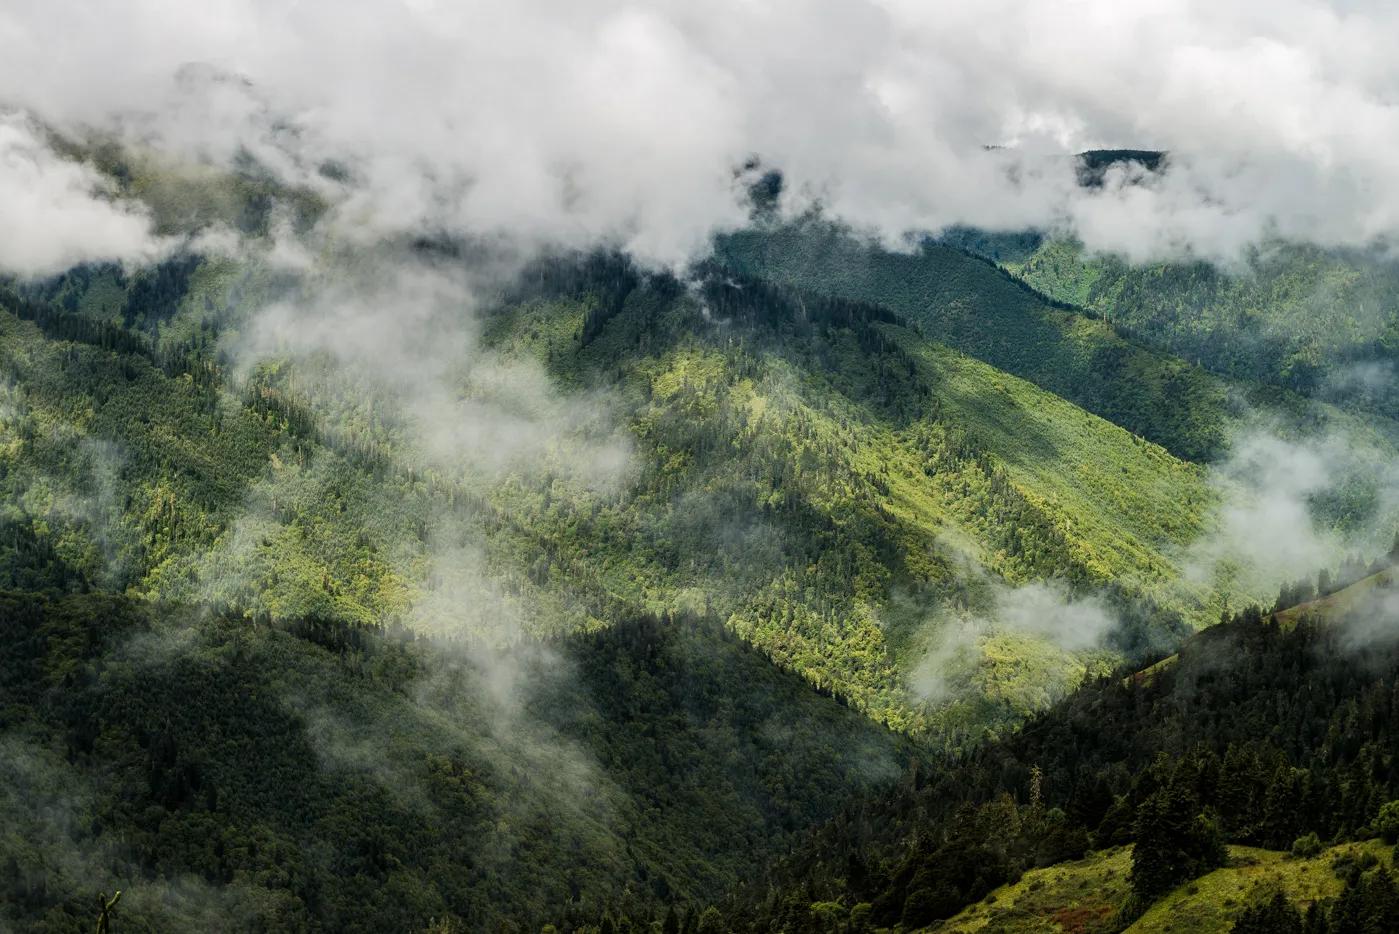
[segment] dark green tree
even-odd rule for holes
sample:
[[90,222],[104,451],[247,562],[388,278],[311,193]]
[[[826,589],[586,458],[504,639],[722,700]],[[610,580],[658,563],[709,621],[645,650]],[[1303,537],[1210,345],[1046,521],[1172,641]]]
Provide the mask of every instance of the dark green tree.
[[111,920],[115,913],[116,906],[122,895],[122,890],[117,890],[109,900],[105,892],[98,894],[99,914],[96,927],[97,934],[107,934],[110,930]]
[[1390,873],[1382,868],[1362,875],[1343,893],[1330,914],[1328,929],[1331,934],[1390,934],[1399,929],[1399,892]]
[[1222,865],[1226,855],[1219,827],[1212,814],[1202,812],[1194,793],[1182,783],[1173,781],[1144,800],[1138,810],[1131,879],[1134,893],[1144,906],[1184,882]]
[[1235,934],[1303,934],[1303,918],[1281,891],[1277,891],[1269,898],[1246,907],[1237,917],[1231,931]]

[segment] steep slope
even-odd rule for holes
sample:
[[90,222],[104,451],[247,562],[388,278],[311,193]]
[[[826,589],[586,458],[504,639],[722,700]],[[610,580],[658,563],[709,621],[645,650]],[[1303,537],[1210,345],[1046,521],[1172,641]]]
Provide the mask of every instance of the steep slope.
[[[1334,575],[1324,570],[1318,577],[1319,588],[1307,580],[1283,586],[1271,613],[1267,617],[1269,623],[1285,631],[1304,623],[1317,626],[1374,628],[1378,637],[1391,622],[1399,603],[1394,596],[1394,587],[1399,578],[1399,544],[1388,555],[1367,566],[1356,563]],[[1128,676],[1135,681],[1147,681],[1179,662],[1181,655],[1175,652]],[[1190,638],[1185,644],[1200,651],[1199,646],[1207,646],[1216,635],[1206,630]]]
[[[1392,606],[1373,605],[1346,620],[1279,625],[1254,608],[1187,641],[1177,661],[1147,679],[1114,677],[1087,684],[1015,733],[923,775],[910,776],[888,800],[857,802],[776,868],[772,890],[757,885],[729,911],[734,927],[755,931],[798,925],[818,916],[839,921],[859,913],[868,925],[917,929],[947,917],[972,927],[995,915],[1029,930],[1115,929],[1136,920],[1152,931],[1185,910],[1203,923],[1222,925],[1244,902],[1225,900],[1271,876],[1298,900],[1333,894],[1337,886],[1306,864],[1271,853],[1230,853],[1225,845],[1296,851],[1309,860],[1324,848],[1322,841],[1363,841],[1383,832],[1393,843],[1399,771],[1393,744],[1399,661]],[[1351,890],[1374,862],[1359,856],[1336,867],[1348,884],[1345,898],[1380,898],[1394,886],[1384,877]],[[1132,843],[1132,852],[1088,854]],[[1057,867],[1036,876],[1023,875],[1035,867]],[[1399,913],[1397,898],[1383,910]]]
[[[1035,257],[1057,255],[1058,241],[1048,241],[1022,267],[1019,246],[988,247],[971,232],[963,232],[901,254],[857,239],[840,228],[814,221],[792,226],[743,232],[721,239],[718,251],[734,269],[826,294],[885,305],[929,337],[1032,382],[1167,449],[1183,459],[1206,462],[1220,455],[1247,415],[1262,414],[1272,423],[1376,433],[1392,448],[1399,433],[1391,418],[1373,415],[1357,420],[1330,406],[1312,402],[1279,388],[1293,384],[1272,374],[1215,368],[1238,379],[1224,380],[1186,361],[1204,360],[1198,352],[1175,358],[1170,351],[1188,349],[1143,329],[1140,344],[1129,340],[1133,313],[1150,306],[1146,298],[1122,299],[1111,315],[1091,303],[1083,313],[1083,292],[1055,286],[1029,271],[1040,268]],[[1179,300],[1177,291],[1145,272],[1120,267],[1142,290],[1169,304]],[[1005,255],[1009,268],[1025,270],[1023,281],[970,249]],[[1339,332],[1320,319],[1308,323],[1306,331]],[[1280,313],[1275,327],[1285,332],[1301,310],[1289,317]],[[1328,305],[1330,317],[1347,314],[1345,301]]]
[[1072,242],[1050,238],[1027,256],[1007,257],[1007,267],[1044,294],[1095,311],[1124,332],[1233,378],[1272,383],[1311,395],[1342,400],[1393,417],[1399,410],[1394,368],[1399,355],[1399,265],[1384,255],[1330,251],[1299,244],[1274,244],[1250,254],[1238,269],[1224,269],[1202,262],[1131,266],[1115,258],[1087,256]]
[[[1399,580],[1399,568],[1391,566],[1377,571],[1353,582],[1339,582],[1341,586],[1332,592],[1323,594],[1313,599],[1276,612],[1273,617],[1282,626],[1292,626],[1307,618],[1324,622],[1343,623],[1355,616],[1375,611]],[[1397,558],[1399,554],[1392,554],[1391,559]]]
[[882,788],[910,754],[909,747],[702,620],[620,620],[607,632],[500,652],[419,644],[402,631],[346,630],[311,620],[274,628],[100,594],[51,598],[0,592],[0,826],[0,922],[20,930],[87,929],[96,892],[122,889],[121,930],[423,930],[433,918],[475,931],[582,911],[619,897],[640,908],[661,899],[715,900],[754,864],[780,852],[794,833],[831,814],[849,794]]
[[991,264],[955,248],[934,243],[910,253],[895,253],[858,241],[837,228],[811,224],[762,232],[743,232],[721,240],[720,251],[733,268],[846,298],[883,303],[931,338],[1030,381],[1190,460],[1205,460],[1223,450],[1229,420],[1236,410],[1225,387],[1186,363],[1146,351],[1121,339],[1107,325],[1055,306]]
[[[619,494],[600,494],[569,480],[566,470],[505,478],[446,472],[421,457],[388,398],[304,360],[268,360],[235,381],[212,350],[229,297],[272,290],[264,274],[206,263],[161,280],[187,289],[172,315],[142,316],[129,326],[82,313],[90,290],[111,291],[110,276],[71,277],[58,291],[79,310],[11,297],[0,352],[7,389],[4,456],[13,552],[48,549],[72,576],[60,585],[129,588],[152,597],[213,604],[253,618],[324,618],[360,626],[387,618],[423,620],[424,607],[466,607],[485,624],[499,610],[540,632],[595,627],[634,612],[690,611],[716,614],[782,664],[894,725],[942,731],[954,743],[1023,716],[1104,657],[1031,634],[1000,645],[992,635],[964,684],[968,703],[935,711],[909,690],[908,675],[946,619],[988,612],[995,586],[1052,577],[1085,591],[1111,582],[1132,628],[1110,636],[1110,650],[1133,653],[1174,638],[1181,612],[1198,621],[1213,615],[1212,594],[1179,585],[1173,558],[1203,527],[1212,496],[1199,470],[1028,383],[924,340],[880,308],[817,299],[749,279],[739,288],[714,275],[697,294],[616,263],[558,263],[534,294],[514,295],[487,321],[484,340],[510,366],[541,368],[565,398],[599,399],[634,446],[638,469]],[[477,568],[458,581],[444,561]],[[559,464],[578,450],[562,438]]]

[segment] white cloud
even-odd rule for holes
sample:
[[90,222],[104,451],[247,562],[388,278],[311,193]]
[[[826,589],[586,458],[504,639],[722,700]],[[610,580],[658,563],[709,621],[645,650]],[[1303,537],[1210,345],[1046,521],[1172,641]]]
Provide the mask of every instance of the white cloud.
[[[711,231],[742,221],[731,170],[753,152],[788,173],[795,202],[818,195],[847,220],[888,234],[958,222],[1009,228],[1033,224],[1075,228],[1091,246],[1143,257],[1186,250],[1229,257],[1245,243],[1273,234],[1333,244],[1366,242],[1399,231],[1399,175],[1391,166],[1399,141],[1399,72],[1391,59],[1399,9],[1384,3],[1301,0],[1217,4],[1194,0],[951,3],[908,0],[720,0],[713,3],[529,0],[221,1],[193,6],[156,0],[16,0],[0,13],[0,94],[64,126],[121,124],[125,131],[218,162],[244,147],[281,173],[314,181],[317,160],[334,154],[353,165],[356,182],[340,216],[361,232],[421,224],[576,245],[605,241],[627,246],[643,259],[673,263],[701,249]],[[1172,174],[1149,186],[1077,191],[1064,153],[1097,146],[1165,147],[1174,154]]]
[[909,684],[920,697],[935,704],[947,701],[968,690],[976,678],[976,670],[985,660],[984,643],[994,636],[1031,637],[1064,654],[1050,664],[1058,675],[1049,675],[1043,670],[1035,681],[1034,692],[1049,690],[1056,676],[1065,687],[1068,679],[1082,672],[1082,664],[1067,655],[1103,648],[1107,638],[1121,622],[1103,597],[1097,594],[1075,595],[1060,581],[1036,581],[1013,587],[986,576],[981,581],[989,586],[987,606],[981,611],[962,615],[950,614],[934,622],[922,655],[909,675]]
[[64,158],[47,145],[33,124],[16,113],[0,113],[0,272],[28,277],[53,274],[88,261],[148,261],[160,253],[160,244],[152,234],[150,218],[141,206],[112,197],[110,186],[92,167]]
[[1339,556],[1351,551],[1368,559],[1390,546],[1399,514],[1399,471],[1384,450],[1356,432],[1337,429],[1304,436],[1285,436],[1274,429],[1255,427],[1236,438],[1227,459],[1214,467],[1211,476],[1221,496],[1216,529],[1193,545],[1184,560],[1188,577],[1204,581],[1224,571],[1247,594],[1269,596],[1281,583],[1315,575],[1319,569],[1331,567]]

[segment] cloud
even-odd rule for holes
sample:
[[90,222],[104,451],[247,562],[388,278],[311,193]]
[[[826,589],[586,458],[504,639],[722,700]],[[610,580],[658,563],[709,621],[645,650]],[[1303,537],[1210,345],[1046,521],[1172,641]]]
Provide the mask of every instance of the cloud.
[[985,644],[994,637],[1028,638],[1058,652],[1046,661],[1037,663],[1028,657],[1016,659],[1016,665],[1042,666],[1024,687],[1038,699],[1033,706],[1047,702],[1055,689],[1067,690],[1085,667],[1070,655],[1103,648],[1106,640],[1120,624],[1119,617],[1102,596],[1095,594],[1074,595],[1061,581],[1038,581],[1012,587],[985,575],[979,581],[987,590],[975,602],[985,605],[965,615],[953,615],[940,621],[930,633],[925,652],[910,674],[909,685],[922,698],[935,704],[957,699],[973,689],[985,657]]
[[1340,427],[1301,436],[1260,425],[1239,434],[1227,459],[1212,468],[1212,479],[1221,497],[1215,530],[1194,544],[1183,562],[1188,579],[1214,580],[1227,589],[1231,583],[1244,593],[1266,599],[1282,582],[1313,576],[1321,569],[1333,566],[1339,556],[1351,551],[1374,556],[1389,548],[1399,517],[1399,470],[1388,455],[1357,432]]
[[630,465],[630,446],[615,424],[608,401],[595,393],[560,394],[534,357],[502,355],[482,341],[482,294],[490,295],[499,279],[488,263],[467,273],[459,268],[414,258],[390,248],[359,252],[315,266],[285,297],[255,312],[246,329],[226,346],[245,370],[269,358],[296,361],[298,392],[331,416],[330,423],[368,423],[363,436],[455,476],[463,469],[494,477],[512,471],[538,476],[553,472],[595,487],[613,487]]
[[[1228,456],[1208,469],[1217,502],[1211,529],[1175,556],[1182,575],[1179,597],[1189,604],[1201,590],[1222,592],[1234,611],[1251,602],[1271,603],[1280,586],[1354,561],[1363,566],[1390,548],[1399,525],[1399,470],[1384,443],[1343,415],[1321,428],[1288,427],[1256,417],[1233,438]],[[918,695],[934,703],[959,700],[976,687],[996,639],[1025,638],[1062,653],[1051,662],[1061,685],[1082,673],[1084,665],[1073,666],[1071,654],[1121,648],[1120,638],[1133,639],[1134,620],[1149,608],[1120,602],[1108,592],[1075,593],[1052,579],[1011,587],[969,560],[962,569],[972,584],[968,610],[943,612],[927,627],[923,654],[910,673],[909,684]],[[1379,589],[1351,612],[1350,641],[1368,644],[1393,637],[1399,617],[1399,601],[1392,587]],[[1054,679],[1041,677],[1033,683],[1039,692]]]
[[1368,590],[1351,606],[1346,609],[1343,620],[1342,643],[1351,650],[1361,652],[1378,647],[1391,648],[1399,638],[1399,590],[1392,575],[1372,589]]
[[1096,596],[1072,597],[1065,587],[1049,582],[1035,582],[1004,592],[998,601],[996,620],[999,626],[1012,631],[1042,636],[1067,652],[1097,647],[1117,623],[1117,619],[1104,600]]
[[[648,262],[677,263],[703,251],[711,232],[744,222],[737,167],[754,154],[784,171],[792,211],[820,198],[835,215],[888,236],[953,224],[1072,229],[1090,246],[1139,258],[1184,252],[1229,257],[1246,244],[1272,235],[1351,245],[1394,236],[1399,227],[1399,178],[1390,161],[1399,143],[1399,77],[1388,38],[1399,32],[1399,10],[1389,3],[1310,0],[1213,4],[1190,0],[1076,0],[1067,6],[1003,0],[973,5],[909,0],[720,0],[714,3],[530,0],[309,0],[290,6],[258,0],[221,0],[211,9],[148,0],[17,0],[0,13],[0,87],[11,101],[64,128],[99,127],[216,164],[249,154],[274,172],[334,196],[341,230],[359,235],[423,226],[567,246],[619,245]],[[1066,153],[1107,145],[1169,148],[1172,167],[1161,177],[1081,191]],[[328,158],[350,169],[344,184],[318,172]]]
[[46,143],[36,125],[17,113],[0,114],[0,272],[29,277],[55,274],[78,264],[97,261],[146,262],[158,257],[162,245],[152,232],[151,220],[142,205],[113,197],[112,184],[90,166],[60,156]]

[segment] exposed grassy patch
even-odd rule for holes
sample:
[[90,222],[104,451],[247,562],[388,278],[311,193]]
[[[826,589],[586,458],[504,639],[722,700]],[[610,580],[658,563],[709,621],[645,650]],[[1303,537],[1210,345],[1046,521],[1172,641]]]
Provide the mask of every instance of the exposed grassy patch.
[[1375,599],[1378,591],[1392,587],[1399,578],[1399,569],[1390,568],[1367,577],[1324,597],[1318,598],[1279,612],[1273,616],[1281,626],[1288,627],[1294,626],[1303,618],[1315,618],[1326,621],[1338,620]]
[[1333,847],[1310,859],[1298,859],[1280,852],[1244,847],[1230,847],[1230,864],[1183,886],[1162,899],[1127,930],[1131,934],[1222,934],[1229,930],[1238,911],[1256,898],[1280,889],[1300,909],[1318,900],[1339,895],[1345,886],[1332,869],[1332,861],[1339,857],[1369,852],[1387,864],[1392,848],[1377,840],[1361,843],[1348,843]]
[[1093,853],[1081,860],[1029,871],[1016,883],[1000,887],[980,902],[969,907],[936,930],[965,934],[980,931],[1010,934],[1058,934],[1063,931],[1081,934],[1104,934],[1113,930],[1113,918],[1129,894],[1130,847],[1120,847]]
[[[1239,910],[1260,894],[1280,890],[1301,909],[1320,899],[1333,897],[1341,893],[1344,884],[1331,868],[1335,859],[1369,852],[1387,863],[1393,848],[1376,841],[1336,845],[1309,859],[1300,859],[1281,852],[1241,846],[1229,846],[1230,864],[1184,885],[1161,900],[1125,930],[1130,934],[1206,934],[1227,932]],[[1130,897],[1131,846],[1092,853],[1083,860],[1028,871],[1017,883],[1003,886],[934,930],[964,934],[981,931],[1009,934],[1106,934],[1122,929],[1117,914]]]

